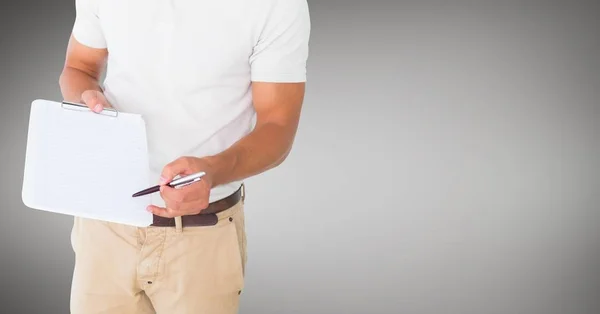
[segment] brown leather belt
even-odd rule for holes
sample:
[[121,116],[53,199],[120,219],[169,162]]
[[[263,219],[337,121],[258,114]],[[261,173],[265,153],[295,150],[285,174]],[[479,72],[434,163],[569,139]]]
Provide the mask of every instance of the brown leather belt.
[[[186,215],[181,217],[182,227],[191,226],[211,226],[217,224],[218,220],[217,213],[221,212],[230,208],[237,204],[241,200],[243,191],[243,185],[238,190],[229,196],[217,201],[210,203],[206,209],[202,210],[200,214],[192,215]],[[167,218],[153,215],[153,222],[152,226],[161,227],[174,227],[176,226],[174,218]]]

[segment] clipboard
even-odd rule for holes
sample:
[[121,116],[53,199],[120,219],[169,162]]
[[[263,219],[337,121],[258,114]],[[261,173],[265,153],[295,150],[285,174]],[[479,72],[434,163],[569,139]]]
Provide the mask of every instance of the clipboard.
[[144,210],[152,202],[150,196],[131,198],[132,193],[147,187],[150,182],[145,121],[142,116],[137,114],[120,112],[112,108],[106,108],[100,113],[93,112],[86,105],[64,101],[60,102],[41,99],[32,101],[29,121],[22,191],[22,202],[29,208],[54,213],[144,227],[152,224],[152,214]]

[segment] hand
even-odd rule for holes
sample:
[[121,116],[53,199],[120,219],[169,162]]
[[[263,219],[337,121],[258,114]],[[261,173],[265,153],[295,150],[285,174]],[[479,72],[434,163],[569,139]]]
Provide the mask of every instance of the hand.
[[[148,211],[158,216],[170,218],[187,215],[193,215],[198,214],[209,205],[209,201],[210,191],[212,187],[212,178],[211,176],[212,170],[208,162],[201,158],[189,157],[182,157],[166,165],[163,169],[160,182],[160,194],[166,205],[166,208],[159,207],[152,205],[148,207]],[[180,188],[173,188],[166,185],[178,175],[183,176],[189,175],[201,171],[207,173],[199,181]]]
[[81,96],[83,103],[89,107],[93,112],[99,113],[105,108],[112,108],[105,96],[102,92],[95,90],[88,90],[83,92]]

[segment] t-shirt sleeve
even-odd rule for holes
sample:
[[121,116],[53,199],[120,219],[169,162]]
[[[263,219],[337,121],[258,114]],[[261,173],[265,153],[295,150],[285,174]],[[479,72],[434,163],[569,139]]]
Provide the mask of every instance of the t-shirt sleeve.
[[309,50],[309,41],[311,24],[307,0],[282,0],[276,1],[255,46],[250,58],[251,80],[257,82],[306,82],[306,68]]
[[101,26],[97,8],[97,0],[75,0],[76,10],[76,15],[72,33],[76,40],[82,44],[94,48],[102,49],[106,47],[106,43]]

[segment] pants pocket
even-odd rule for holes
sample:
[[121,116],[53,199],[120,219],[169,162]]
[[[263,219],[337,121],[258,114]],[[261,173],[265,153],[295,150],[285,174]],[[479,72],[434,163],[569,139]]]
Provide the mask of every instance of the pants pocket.
[[194,291],[205,296],[227,295],[241,291],[244,286],[244,233],[239,214],[236,213],[219,221],[218,225],[207,227],[184,227],[180,237],[174,232],[168,238],[161,257],[161,269],[164,276],[157,281],[165,280],[162,286],[168,290],[178,290],[184,288],[188,291]]
[[223,242],[223,254],[219,255],[223,258],[218,262],[223,265],[224,275],[235,290],[242,290],[244,286],[245,260],[245,248],[243,242],[245,237],[243,228],[241,228],[239,223],[234,220],[240,218],[236,215],[230,218],[233,220],[229,221],[228,225],[223,226],[225,235],[223,239],[227,240]]

